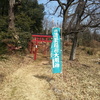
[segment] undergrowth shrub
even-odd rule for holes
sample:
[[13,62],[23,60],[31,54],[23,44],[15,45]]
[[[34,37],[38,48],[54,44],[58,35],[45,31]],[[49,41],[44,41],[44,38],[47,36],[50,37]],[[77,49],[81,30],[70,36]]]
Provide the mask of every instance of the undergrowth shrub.
[[6,37],[5,37],[7,33],[3,32],[1,32],[0,35],[0,55],[7,53],[7,50],[5,40]]
[[99,48],[100,46],[100,42],[95,40],[93,40],[90,42],[90,46],[93,48]]
[[30,41],[31,37],[31,33],[27,32],[17,32],[18,40],[15,39],[14,34],[15,33],[10,32],[8,32],[4,33],[6,32],[1,32],[0,35],[0,41],[1,39],[0,46],[0,55],[7,53],[13,52],[13,53],[17,52],[21,52],[25,51],[25,50],[28,46],[28,42]]
[[2,55],[1,57],[0,55],[0,61],[4,61],[8,60],[8,57]]
[[8,17],[6,16],[2,16],[4,17],[0,16],[0,33],[2,31],[6,32],[8,27]]
[[92,49],[88,49],[87,52],[87,54],[92,55],[94,54],[94,50]]
[[19,44],[17,45],[22,46],[22,48],[24,51],[27,47],[28,49],[28,43],[31,39],[31,33],[27,32],[20,32],[19,37]]
[[4,43],[0,43],[0,55],[8,53],[7,52],[6,44]]
[[92,55],[96,54],[96,49],[87,47],[83,47],[85,48],[81,50],[85,50],[85,51],[88,55]]

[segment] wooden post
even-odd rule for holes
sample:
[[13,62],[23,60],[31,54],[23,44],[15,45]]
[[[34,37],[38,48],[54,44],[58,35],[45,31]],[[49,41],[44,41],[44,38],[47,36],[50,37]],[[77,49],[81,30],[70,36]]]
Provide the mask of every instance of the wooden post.
[[[34,56],[34,60],[36,60],[37,56],[37,52],[38,48],[37,47],[38,43],[36,40],[35,49]],[[37,38],[35,39],[37,40]]]

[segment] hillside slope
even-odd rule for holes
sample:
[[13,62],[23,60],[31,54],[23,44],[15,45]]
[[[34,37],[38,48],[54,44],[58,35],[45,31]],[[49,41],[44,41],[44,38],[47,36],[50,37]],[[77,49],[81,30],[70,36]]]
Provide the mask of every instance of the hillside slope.
[[97,59],[96,56],[90,56],[82,55],[82,51],[80,56],[79,54],[78,57],[79,60],[72,61],[68,61],[68,58],[65,56],[63,56],[63,73],[61,74],[52,74],[51,70],[52,66],[49,57],[41,56],[40,54],[40,58],[38,55],[38,60],[34,61],[32,57],[32,55],[20,56],[16,55],[8,56],[8,60],[2,61],[0,61],[0,86],[0,100],[100,100],[100,75],[100,68],[99,63],[94,63],[96,62],[92,59]]

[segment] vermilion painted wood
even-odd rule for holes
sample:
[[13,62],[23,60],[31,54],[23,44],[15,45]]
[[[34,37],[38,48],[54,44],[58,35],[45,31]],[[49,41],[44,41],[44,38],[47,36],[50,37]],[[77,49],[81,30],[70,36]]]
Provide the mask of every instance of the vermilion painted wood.
[[37,41],[38,42],[53,42],[50,40],[32,40],[33,42]]
[[34,55],[34,60],[36,60],[37,56],[38,47],[37,49],[38,45],[38,42],[46,42],[47,44],[47,42],[51,43],[53,41],[48,39],[51,39],[53,37],[50,35],[32,35],[32,37],[35,37],[31,40],[32,46],[31,44],[32,48],[31,46],[32,49],[31,50],[33,50],[33,45],[35,45],[35,51],[34,52],[32,51],[30,52],[33,52]]
[[37,54],[37,49],[38,51],[37,45],[38,47],[38,42],[36,40],[35,49],[34,56],[34,60],[36,60]]
[[32,37],[47,37],[52,38],[52,36],[50,35],[32,35]]

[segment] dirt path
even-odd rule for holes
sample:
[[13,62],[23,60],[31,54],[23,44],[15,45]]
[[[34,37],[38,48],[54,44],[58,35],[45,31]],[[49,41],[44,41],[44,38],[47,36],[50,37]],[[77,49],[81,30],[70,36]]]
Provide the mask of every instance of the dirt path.
[[34,70],[32,74],[32,72],[29,72],[29,70],[24,68],[24,69],[22,68],[20,69],[18,69],[15,73],[10,76],[9,77],[9,81],[5,86],[3,89],[2,93],[0,94],[3,95],[1,99],[0,100],[56,100],[55,96],[54,95],[52,90],[50,90],[50,86],[49,86],[48,82],[47,82],[44,80],[39,79],[33,76],[36,75],[38,75],[34,73]]
[[41,78],[43,77],[39,78],[39,71],[41,75],[42,73],[42,71],[40,67],[36,65],[36,66],[31,63],[27,65],[26,66],[27,61],[25,64],[21,64],[21,68],[20,68],[12,74],[10,74],[10,75],[6,77],[6,81],[4,83],[2,88],[0,92],[0,98],[1,96],[0,100],[56,100],[56,95],[55,97],[54,93],[50,87],[50,84],[45,80]]

